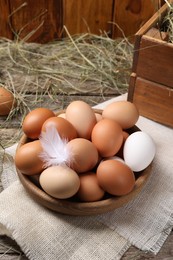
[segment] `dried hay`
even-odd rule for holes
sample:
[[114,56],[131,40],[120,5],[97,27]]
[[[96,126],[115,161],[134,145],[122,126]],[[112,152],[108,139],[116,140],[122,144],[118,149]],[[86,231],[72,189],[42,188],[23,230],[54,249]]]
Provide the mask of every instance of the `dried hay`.
[[173,3],[170,3],[166,0],[165,1],[168,6],[168,10],[167,13],[163,19],[162,24],[162,26],[163,30],[167,32],[168,34],[168,41],[171,43],[173,43]]
[[72,37],[65,28],[68,35],[64,40],[44,44],[28,43],[21,41],[12,41],[5,39],[0,39],[0,83],[14,94],[17,101],[17,107],[13,109],[7,119],[11,119],[11,117],[19,113],[25,115],[35,103],[39,103],[44,96],[48,95],[50,99],[57,102],[58,96],[82,94],[91,96],[98,95],[102,96],[104,101],[104,96],[110,93],[120,94],[126,92],[128,87],[128,83],[132,62],[132,54],[133,46],[126,38],[113,40],[106,35],[100,36],[87,33],[78,35]]

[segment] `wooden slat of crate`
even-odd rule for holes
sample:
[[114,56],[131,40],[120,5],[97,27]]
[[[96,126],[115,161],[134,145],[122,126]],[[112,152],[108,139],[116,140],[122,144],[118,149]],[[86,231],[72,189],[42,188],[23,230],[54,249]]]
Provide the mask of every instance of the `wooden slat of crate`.
[[137,66],[136,73],[138,77],[144,78],[164,85],[173,88],[173,44],[165,42],[147,35],[143,35],[141,39]]
[[[147,35],[148,31],[153,28],[157,28],[156,29],[160,28],[160,24],[163,18],[167,12],[168,8],[168,5],[165,3],[158,11],[154,13],[152,17],[139,29],[135,35],[134,51],[134,55],[132,69],[133,72],[136,72],[138,59],[139,53],[140,48],[141,38],[143,35]],[[173,0],[170,0],[170,2],[173,2]]]
[[160,123],[162,123],[169,126],[173,126],[173,89],[141,78],[137,76],[135,84],[135,89],[133,97],[133,102],[135,103],[139,110],[140,115],[144,116]]
[[151,29],[147,31],[145,35],[148,35],[146,36],[150,37],[164,41],[168,41],[169,40],[169,36],[167,32],[160,31],[157,29],[153,27]]

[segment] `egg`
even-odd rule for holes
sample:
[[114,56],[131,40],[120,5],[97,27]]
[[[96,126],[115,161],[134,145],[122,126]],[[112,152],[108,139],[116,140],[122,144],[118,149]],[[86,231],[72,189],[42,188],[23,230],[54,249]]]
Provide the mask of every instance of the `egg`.
[[65,113],[61,113],[57,116],[59,117],[63,117],[62,118],[66,119],[66,117]]
[[91,135],[91,139],[93,143],[96,147],[98,151],[102,157],[108,157],[112,156],[116,154],[120,148],[123,142],[123,133],[122,129],[118,123],[111,119],[103,119],[97,123],[94,127]]
[[130,128],[135,125],[139,117],[139,112],[135,104],[128,101],[116,101],[106,106],[102,113],[102,117],[105,118],[112,119],[119,123],[123,129],[127,129]]
[[55,114],[52,110],[45,108],[37,108],[29,112],[26,116],[23,121],[22,127],[23,131],[29,138],[33,139],[37,139],[39,136],[40,135],[42,126],[45,121],[49,118],[55,116]]
[[126,139],[123,150],[123,155],[125,162],[132,170],[136,172],[144,170],[153,161],[156,151],[156,147],[154,142],[152,138],[146,133],[142,131],[138,131],[133,133]]
[[102,199],[105,193],[103,189],[99,186],[97,177],[95,173],[93,172],[88,172],[79,176],[80,180],[80,187],[77,193],[77,197],[82,201],[88,202],[92,202],[97,201]]
[[123,141],[125,142],[128,137],[129,137],[129,133],[125,131],[123,131]]
[[95,114],[93,110],[87,103],[83,101],[77,100],[78,101],[74,101],[69,104],[66,109],[66,118],[75,128],[77,132],[79,137],[84,138],[89,140],[91,136],[91,133],[93,128],[96,123],[96,118]]
[[18,149],[17,149],[14,160],[15,162],[16,167],[24,174],[29,175],[39,174],[44,168],[44,164],[42,160],[40,159],[39,155],[43,150],[41,144],[39,140],[34,140],[34,141],[27,143],[26,143],[23,145]]
[[70,152],[70,167],[74,169],[77,173],[82,173],[84,172],[89,171],[96,166],[97,163],[99,158],[98,152],[96,148],[92,142],[86,139],[82,138],[77,138],[68,142],[67,146],[67,150],[68,148]]
[[76,194],[79,188],[80,184],[80,182],[78,174],[73,170],[67,166],[65,165],[58,165],[56,166],[52,166],[44,170],[40,175],[39,181],[42,188],[46,193],[55,198],[62,199],[66,199],[71,197]]
[[70,122],[65,119],[61,117],[52,117],[48,119],[44,122],[44,123],[42,127],[41,131],[45,132],[47,128],[52,127],[52,126],[56,128],[61,138],[69,140],[71,140],[75,138],[77,138],[77,132],[76,130]]
[[8,115],[13,107],[14,106],[16,105],[15,99],[13,94],[9,91],[3,87],[0,87],[0,116],[4,116]]
[[99,185],[103,188],[102,189],[109,193],[109,194],[119,196],[125,195],[129,193],[133,190],[135,183],[135,177],[133,171],[124,163],[117,160],[113,160],[109,159],[111,160],[106,160],[101,162],[98,167],[96,173],[98,180]]
[[117,160],[122,162],[125,163],[123,159],[121,157],[117,156],[111,156],[113,157],[104,158],[103,161],[108,160]]
[[129,135],[130,134],[125,131],[123,131],[123,142],[117,154],[116,155],[122,158],[123,158],[123,154],[124,144]]

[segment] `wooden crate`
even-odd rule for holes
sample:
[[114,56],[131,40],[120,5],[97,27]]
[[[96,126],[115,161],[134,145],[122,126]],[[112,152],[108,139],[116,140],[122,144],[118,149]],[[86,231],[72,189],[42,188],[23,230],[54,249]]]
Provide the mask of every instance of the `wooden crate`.
[[173,127],[173,44],[167,42],[168,36],[166,32],[161,32],[159,28],[162,22],[162,20],[166,14],[169,6],[165,3],[137,33],[135,37],[135,41],[134,54],[131,78],[130,79],[128,95],[128,100],[136,104],[138,108],[141,115],[160,123],[169,126]]

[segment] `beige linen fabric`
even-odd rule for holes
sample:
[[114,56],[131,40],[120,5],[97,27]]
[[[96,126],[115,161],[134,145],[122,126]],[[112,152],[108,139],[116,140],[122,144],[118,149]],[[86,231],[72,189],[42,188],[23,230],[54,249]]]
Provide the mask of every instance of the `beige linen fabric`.
[[28,195],[19,181],[15,181],[6,189],[0,194],[0,222],[10,230],[13,237],[28,257],[29,259],[36,260],[49,260],[47,259],[56,260],[84,260],[88,259],[99,260],[120,259],[123,253],[129,248],[130,244],[125,239],[121,237],[115,232],[106,226],[98,222],[92,217],[75,217],[58,214],[50,211],[35,203]]
[[[120,259],[122,255],[129,247],[132,244],[143,250],[152,251],[155,255],[159,251],[170,232],[173,225],[173,153],[172,145],[173,143],[173,129],[159,124],[145,118],[140,117],[137,125],[144,131],[151,135],[156,144],[157,150],[156,156],[153,162],[152,174],[146,185],[138,197],[123,207],[114,211],[95,217],[77,217],[65,216],[51,212],[31,200],[18,180],[16,175],[13,162],[11,156],[15,151],[15,146],[7,150],[8,155],[5,160],[2,179],[5,190],[0,195],[0,222],[4,225],[11,231],[14,238],[30,259],[62,259],[101,260],[108,259],[112,260]],[[104,108],[107,104],[117,100],[126,100],[127,95],[123,95],[98,105],[97,108]]]
[[95,217],[75,217],[58,214],[48,210],[37,204],[30,198],[18,180],[13,160],[17,144],[6,149],[6,154],[3,161],[2,183],[5,190],[0,195],[0,223],[4,225],[9,230],[11,234],[28,258],[32,260],[44,260],[53,259],[68,260],[119,260],[126,250],[130,247],[130,243],[125,239],[105,225],[97,221]]
[[111,228],[130,241],[135,246],[143,250],[150,251],[157,254],[173,227],[173,129],[157,123],[143,117],[140,117],[136,125],[143,131],[149,134],[153,139],[156,145],[156,154],[152,166],[152,174],[146,185],[137,198],[123,207],[112,212],[105,214],[99,218],[101,222],[107,225]]

